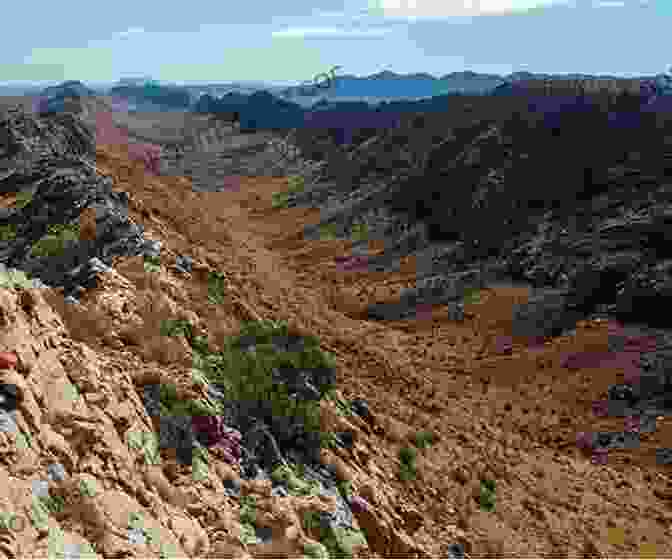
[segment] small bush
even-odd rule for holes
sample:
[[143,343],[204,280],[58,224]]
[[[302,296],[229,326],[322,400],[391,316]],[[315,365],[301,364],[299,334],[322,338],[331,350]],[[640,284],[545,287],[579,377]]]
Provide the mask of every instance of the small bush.
[[15,206],[20,209],[24,208],[31,203],[33,198],[31,193],[26,191],[19,191],[16,195],[16,201]]
[[288,193],[284,192],[277,192],[272,194],[272,206],[274,209],[283,208],[287,208],[289,199]]
[[495,500],[496,484],[494,480],[486,479],[481,481],[480,498],[480,505],[482,510],[490,512],[494,511],[495,507]]
[[178,336],[182,335],[189,340],[193,340],[193,328],[187,319],[175,319],[175,320],[162,321],[160,335],[163,336]]
[[432,432],[424,430],[417,433],[415,438],[417,447],[423,449],[429,447],[433,444],[435,435]]
[[160,389],[160,412],[162,416],[210,416],[222,414],[222,410],[223,404],[216,402],[206,402],[202,400],[180,400],[177,393],[177,387],[173,384],[168,384],[162,383]]
[[0,272],[0,286],[8,288],[21,288],[26,289],[34,286],[30,274],[16,269],[9,269],[5,272]]
[[79,240],[79,223],[73,224],[59,224],[49,226],[47,234],[32,246],[31,253],[35,256],[55,256],[61,253],[65,247],[66,242],[73,242]]
[[213,304],[224,304],[225,284],[225,278],[223,274],[219,272],[210,272],[208,280],[208,301]]
[[325,448],[332,449],[336,447],[336,435],[330,431],[326,433],[321,433],[320,438],[322,447]]
[[351,495],[352,491],[352,485],[351,481],[343,481],[339,480],[336,485],[339,492],[344,499],[347,499]]
[[368,237],[368,227],[366,223],[358,223],[353,225],[352,230],[352,236],[353,240],[357,241],[365,241]]
[[59,496],[48,496],[46,497],[41,497],[40,500],[48,512],[53,513],[58,513],[62,512],[65,506],[65,501],[63,497]]
[[16,226],[12,224],[8,224],[0,226],[0,240],[5,241],[10,241],[16,238],[17,233],[16,232]]
[[240,501],[240,523],[248,523],[254,525],[256,522],[256,500],[254,496],[241,496]]
[[399,475],[402,481],[407,481],[413,479],[416,474],[416,464],[415,464],[417,452],[412,448],[404,447],[399,451],[400,469]]
[[480,303],[481,299],[481,291],[477,288],[469,288],[464,290],[464,295],[463,299],[464,303],[473,304]]
[[287,181],[288,183],[288,192],[294,193],[297,192],[303,192],[305,188],[305,180],[303,176],[293,175],[288,177]]
[[143,263],[144,268],[145,272],[160,272],[160,257],[144,256]]
[[336,229],[336,224],[326,224],[321,226],[320,226],[319,230],[320,234],[320,240],[334,240],[337,238]]
[[326,548],[323,544],[319,543],[304,543],[304,554],[309,558],[329,558],[328,552]]

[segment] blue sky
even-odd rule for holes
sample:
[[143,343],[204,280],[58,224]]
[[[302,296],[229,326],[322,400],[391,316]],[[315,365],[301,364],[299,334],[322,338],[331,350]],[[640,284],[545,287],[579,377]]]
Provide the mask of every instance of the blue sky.
[[17,24],[4,27],[0,60],[0,82],[51,82],[77,78],[90,83],[114,81],[121,77],[148,76],[160,81],[188,82],[264,81],[278,84],[304,81],[337,65],[337,73],[363,75],[389,70],[400,73],[423,72],[438,75],[465,70],[503,74],[525,70],[533,72],[607,74],[620,76],[651,75],[669,71],[672,66],[672,0],[286,0],[279,2],[268,0],[173,2],[150,0],[117,0],[106,4],[82,0],[63,0],[42,3],[8,2],[3,7],[3,21]]

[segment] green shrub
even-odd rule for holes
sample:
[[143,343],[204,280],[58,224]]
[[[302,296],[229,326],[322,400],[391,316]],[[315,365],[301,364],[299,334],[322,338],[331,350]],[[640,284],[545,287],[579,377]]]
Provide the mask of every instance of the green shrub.
[[354,241],[365,241],[368,237],[368,227],[366,223],[357,223],[353,225],[351,235]]
[[295,473],[292,467],[287,465],[280,465],[275,469],[271,475],[271,478],[277,482],[282,482],[286,483],[289,493],[296,496],[316,494],[318,490],[318,486],[316,482],[312,481],[307,481],[303,479]]
[[354,547],[358,544],[366,544],[366,540],[361,531],[339,527],[331,531],[321,539],[322,544],[326,547],[330,557],[335,558],[352,558],[354,554]]
[[161,336],[178,336],[182,335],[189,340],[193,340],[193,328],[189,321],[185,319],[170,319],[172,320],[162,321],[160,329]]
[[336,231],[336,224],[325,224],[320,226],[319,230],[320,234],[320,240],[333,240],[337,238]]
[[296,192],[303,192],[305,188],[305,180],[303,176],[297,175],[292,175],[287,178],[288,184],[288,191],[293,193]]
[[305,512],[303,522],[303,527],[308,530],[317,529],[321,528],[321,518],[319,512],[315,511],[309,511]]
[[332,432],[328,432],[326,433],[321,433],[320,436],[321,444],[323,448],[332,449],[336,447],[336,435]]
[[74,242],[79,240],[79,223],[73,224],[58,224],[49,226],[47,234],[34,244],[31,249],[31,253],[35,256],[56,256],[62,252],[67,242]]
[[288,189],[284,191],[273,193],[272,198],[272,208],[286,208],[288,205],[289,195],[293,193],[303,192],[305,188],[305,181],[303,177],[298,175],[292,175],[287,178],[288,185]]
[[336,485],[339,492],[344,499],[346,499],[351,496],[352,490],[352,485],[351,481],[347,481],[339,480]]
[[[276,352],[271,344],[274,336],[289,336],[287,324],[264,321],[243,323],[240,334],[226,342],[223,352],[208,355],[203,362],[206,376],[212,381],[225,386],[230,394],[230,398],[255,403],[271,404],[273,415],[301,418],[307,431],[320,431],[320,410],[318,401],[296,400],[289,397],[287,387],[274,384],[272,380],[272,370],[279,367],[294,367],[300,369],[320,367],[335,367],[335,359],[328,353],[320,351],[317,337],[304,337],[304,346],[300,352]],[[256,353],[244,352],[240,347],[241,336],[253,336],[256,343]],[[326,386],[318,388],[323,392],[328,391],[331,387]]]
[[246,496],[240,496],[240,523],[247,523],[253,525],[256,523],[256,500],[254,496]]
[[477,288],[468,288],[464,290],[464,295],[463,299],[464,303],[473,304],[479,303],[481,298],[481,290]]
[[24,208],[31,203],[33,198],[31,193],[27,191],[20,191],[16,193],[16,201],[15,206],[20,209]]
[[415,477],[416,471],[416,464],[415,464],[417,453],[415,449],[407,447],[403,447],[399,452],[400,466],[400,473],[399,473],[401,480],[406,481],[410,480]]
[[287,208],[289,199],[288,193],[284,192],[277,192],[272,194],[272,208],[276,209],[281,208]]
[[309,558],[329,558],[329,554],[326,548],[323,544],[319,543],[304,543],[304,554]]
[[208,279],[208,301],[213,304],[220,304],[224,303],[225,285],[225,278],[223,274],[219,272],[210,272]]
[[5,241],[10,241],[16,238],[17,232],[17,227],[13,224],[0,225],[0,240]]
[[429,447],[433,444],[434,440],[434,434],[429,431],[424,430],[417,433],[415,438],[417,447],[423,449]]
[[62,512],[65,506],[65,501],[63,497],[59,496],[47,496],[45,497],[41,497],[40,500],[46,509],[50,513],[58,513]]
[[31,279],[30,274],[16,269],[9,269],[6,271],[0,272],[0,286],[7,288],[21,288],[26,289],[34,287]]
[[143,264],[145,272],[160,272],[160,256],[155,257],[146,255],[143,259]]
[[486,479],[481,481],[480,494],[480,507],[485,511],[492,512],[495,508],[495,500],[496,484],[494,480]]
[[178,398],[177,389],[174,384],[170,384],[162,383],[160,387],[160,412],[162,416],[200,416],[217,415],[222,414],[224,405],[219,402],[207,402],[201,399],[197,400],[190,399],[185,401]]

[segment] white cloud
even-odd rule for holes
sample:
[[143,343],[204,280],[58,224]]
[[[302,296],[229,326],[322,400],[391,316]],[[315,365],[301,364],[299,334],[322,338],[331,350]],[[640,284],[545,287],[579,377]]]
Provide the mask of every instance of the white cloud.
[[358,29],[347,29],[332,27],[309,27],[305,28],[295,27],[273,32],[272,37],[299,38],[311,39],[309,38],[346,39],[375,38],[382,37],[390,33],[393,30],[382,28]]
[[568,4],[570,0],[377,0],[379,13],[387,18],[418,19],[428,19],[458,17],[467,17],[485,15],[494,15],[512,13],[559,4]]
[[138,27],[131,27],[125,31],[119,32],[118,35],[120,37],[126,37],[135,34],[140,34],[145,32],[144,28]]
[[621,0],[602,0],[597,2],[596,6],[601,8],[618,7],[625,7],[625,2]]

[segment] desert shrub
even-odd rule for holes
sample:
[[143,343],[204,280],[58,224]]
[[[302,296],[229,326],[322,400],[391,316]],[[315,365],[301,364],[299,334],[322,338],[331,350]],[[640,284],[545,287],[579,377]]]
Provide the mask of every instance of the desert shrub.
[[208,302],[215,304],[220,304],[224,303],[225,285],[225,278],[223,274],[219,272],[210,272],[208,280]]
[[480,498],[480,505],[483,510],[489,512],[494,511],[495,505],[495,500],[496,484],[494,480],[486,479],[481,481]]
[[[308,431],[320,431],[320,413],[319,402],[290,398],[287,387],[273,383],[272,372],[275,368],[292,367],[297,369],[328,368],[335,368],[335,359],[329,354],[319,350],[319,339],[309,336],[303,339],[304,345],[300,352],[276,352],[272,343],[274,337],[286,337],[290,335],[286,323],[261,322],[248,322],[241,325],[241,334],[228,340],[223,351],[207,355],[203,361],[203,366],[207,377],[213,382],[226,387],[231,399],[260,404],[265,407],[270,403],[274,416],[302,418]],[[256,352],[250,353],[241,349],[241,339],[254,339]],[[322,385],[318,388],[323,396],[332,386]]]
[[28,205],[32,200],[32,193],[25,191],[19,191],[16,195],[16,201],[15,206],[20,209],[22,209]]
[[5,241],[10,241],[16,238],[16,226],[12,224],[8,224],[0,226],[0,240]]
[[34,256],[54,256],[60,254],[64,249],[68,242],[75,242],[79,240],[79,223],[72,224],[58,224],[49,226],[47,234],[40,239],[32,246],[31,251]]
[[422,449],[430,446],[433,444],[435,436],[431,431],[419,431],[416,435],[415,439],[417,447]]
[[154,256],[145,255],[143,258],[143,267],[146,272],[160,272],[160,257],[158,256],[154,257]]
[[413,479],[416,473],[416,457],[417,453],[414,448],[404,447],[399,451],[400,469],[399,474],[401,481],[407,481]]
[[8,269],[8,270],[0,272],[0,286],[8,288],[15,288],[17,287],[26,289],[34,287],[33,281],[31,279],[29,274],[16,269]]

